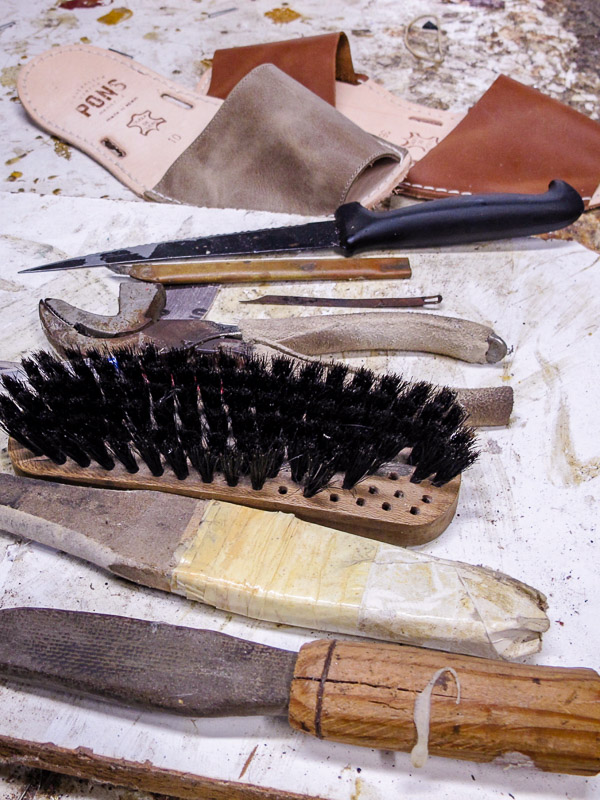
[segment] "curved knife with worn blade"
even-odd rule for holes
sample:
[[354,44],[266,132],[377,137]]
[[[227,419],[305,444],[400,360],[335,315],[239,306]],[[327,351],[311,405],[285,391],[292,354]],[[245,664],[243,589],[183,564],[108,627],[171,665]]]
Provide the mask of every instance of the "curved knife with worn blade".
[[118,273],[129,273],[131,265],[225,257],[322,250],[336,250],[348,255],[367,250],[445,246],[531,235],[559,229],[573,223],[585,209],[577,191],[562,180],[551,181],[548,192],[538,195],[514,194],[497,194],[466,196],[432,201],[386,212],[371,212],[355,202],[338,207],[333,221],[314,222],[303,225],[148,244],[84,256],[22,270],[26,272],[105,266]]
[[[422,765],[427,754],[484,762],[501,759],[503,767],[529,759],[533,768],[588,776],[600,772],[600,676],[592,669],[539,666],[495,661],[405,646],[353,641],[319,640],[304,645],[295,653],[215,632],[115,616],[36,608],[13,608],[0,611],[0,676],[129,705],[137,705],[195,717],[287,714],[291,726],[319,738],[375,748],[412,751],[414,766]],[[438,680],[449,671],[447,680]]]

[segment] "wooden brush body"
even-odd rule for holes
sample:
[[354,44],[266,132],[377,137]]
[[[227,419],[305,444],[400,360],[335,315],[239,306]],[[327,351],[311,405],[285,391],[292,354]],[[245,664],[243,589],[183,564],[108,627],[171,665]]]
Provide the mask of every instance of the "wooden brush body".
[[106,488],[127,489],[145,489],[207,500],[220,500],[266,510],[293,513],[300,519],[400,546],[416,546],[435,539],[447,528],[455,515],[461,480],[460,475],[441,487],[433,486],[429,480],[417,485],[410,482],[411,468],[404,464],[394,464],[358,484],[351,490],[341,489],[341,477],[332,480],[327,489],[309,498],[304,496],[300,487],[290,479],[289,470],[283,469],[276,478],[266,480],[261,490],[253,490],[247,480],[234,487],[228,486],[223,476],[217,474],[210,484],[190,475],[186,480],[178,480],[169,469],[160,477],[154,477],[143,463],[133,476],[118,464],[110,472],[94,464],[84,469],[71,460],[63,465],[57,465],[49,459],[34,455],[11,439],[9,443],[9,454],[16,471],[26,476]]

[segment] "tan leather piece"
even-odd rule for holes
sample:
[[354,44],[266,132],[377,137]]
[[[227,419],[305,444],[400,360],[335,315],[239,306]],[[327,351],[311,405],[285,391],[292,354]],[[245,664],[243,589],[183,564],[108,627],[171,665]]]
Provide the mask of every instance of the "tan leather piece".
[[354,71],[348,38],[343,32],[215,51],[212,70],[205,72],[196,88],[197,93],[225,97],[249,70],[263,63],[273,63],[299,82],[323,98],[365,131],[407,149],[414,162],[421,158],[447,135],[463,117],[464,113],[432,109],[400,98],[373,81]]
[[335,105],[335,80],[357,84],[363,76],[355,74],[348,39],[343,32],[299,38],[292,41],[275,42],[217,50],[214,55],[210,85],[206,93],[210,96],[225,99],[241,79],[257,66],[268,63],[272,64],[301,83],[331,105]]
[[399,189],[414,196],[428,198],[491,192],[541,193],[547,189],[550,179],[562,179],[571,184],[582,196],[587,206],[600,205],[600,195],[597,191],[600,180],[600,124],[559,102],[506,76],[500,76],[451,133],[413,167]]
[[167,171],[149,195],[152,199],[177,200],[190,204],[217,207],[236,207],[309,214],[330,214],[342,203],[355,200],[369,206],[383,199],[406,174],[410,161],[405,151],[378,140],[360,129],[307,89],[272,65],[264,65],[253,70],[238,84],[209,125]]

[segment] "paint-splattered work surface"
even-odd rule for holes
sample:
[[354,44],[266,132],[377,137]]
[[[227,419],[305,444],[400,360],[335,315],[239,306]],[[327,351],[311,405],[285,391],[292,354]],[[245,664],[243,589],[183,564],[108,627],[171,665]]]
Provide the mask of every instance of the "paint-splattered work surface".
[[[270,2],[206,1],[171,6],[149,1],[131,4],[129,15],[116,2],[56,4],[5,0],[0,18],[3,164],[0,258],[0,360],[9,360],[45,343],[37,319],[37,301],[43,297],[59,297],[99,313],[115,313],[118,279],[103,269],[22,277],[17,270],[56,258],[147,241],[289,223],[289,216],[144,204],[94,162],[28,123],[13,88],[19,65],[50,46],[84,41],[123,52],[192,88],[216,47],[344,29],[350,34],[356,66],[403,96],[434,106],[465,110],[502,71],[592,114],[597,87],[583,5],[578,16],[569,3],[541,2],[330,2],[327,12],[314,0],[279,7]],[[221,291],[210,317],[225,323],[252,316],[329,313],[323,309],[275,308],[242,305],[238,302],[268,291],[356,297],[442,293],[441,312],[491,325],[512,349],[500,365],[476,366],[432,356],[371,356],[366,362],[375,369],[394,368],[408,377],[459,386],[513,386],[516,407],[509,428],[480,431],[482,457],[464,478],[456,519],[438,540],[421,549],[433,555],[490,566],[534,585],[548,595],[551,627],[535,663],[599,668],[597,519],[600,502],[597,403],[600,368],[596,298],[600,290],[597,255],[574,242],[532,240],[410,254],[414,278],[402,282],[235,287]],[[383,800],[392,797],[479,800],[490,797],[539,798],[600,798],[600,781],[432,758],[421,772],[412,768],[407,755],[323,743],[290,730],[285,721],[267,718],[188,720],[0,685],[0,741],[50,742],[67,750],[85,748],[109,759],[125,759],[236,785],[224,789],[216,782],[201,797],[270,797],[286,791],[333,800]],[[129,615],[216,630],[294,650],[321,633],[250,621],[120,581],[62,554],[0,534],[0,606],[35,605]],[[0,772],[1,800],[50,796],[89,799],[125,792],[5,766]],[[420,13],[435,13],[442,23],[444,61],[438,66],[416,61],[402,44],[406,24]],[[1,469],[11,469],[4,450]]]

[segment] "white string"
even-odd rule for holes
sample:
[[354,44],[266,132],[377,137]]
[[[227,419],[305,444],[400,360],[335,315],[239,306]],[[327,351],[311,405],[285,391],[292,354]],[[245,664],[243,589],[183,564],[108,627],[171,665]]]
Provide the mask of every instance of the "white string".
[[428,757],[428,744],[430,725],[431,701],[431,697],[434,686],[442,675],[446,672],[450,672],[454,677],[457,687],[457,695],[456,704],[460,704],[460,682],[456,671],[450,667],[443,667],[436,671],[425,688],[418,695],[415,700],[414,709],[414,721],[417,732],[417,741],[411,752],[411,762],[414,767],[419,768],[424,766]]

